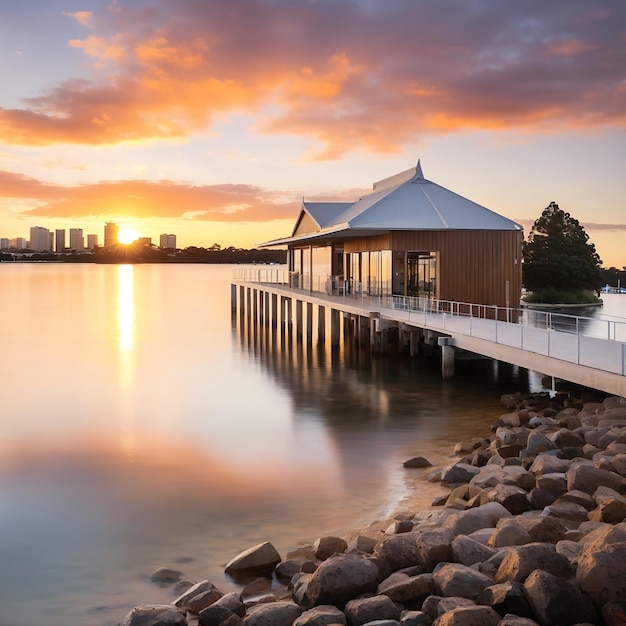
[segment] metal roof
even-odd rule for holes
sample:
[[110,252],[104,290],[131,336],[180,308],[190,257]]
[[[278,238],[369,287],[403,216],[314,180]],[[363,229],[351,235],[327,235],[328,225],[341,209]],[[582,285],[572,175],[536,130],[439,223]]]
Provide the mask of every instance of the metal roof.
[[415,167],[375,183],[372,192],[352,203],[317,203],[303,202],[302,210],[308,212],[320,227],[319,231],[267,242],[262,246],[281,245],[313,238],[342,234],[346,236],[366,235],[371,231],[384,232],[395,230],[492,230],[500,231],[522,230],[522,226],[466,198],[424,178],[420,162]]

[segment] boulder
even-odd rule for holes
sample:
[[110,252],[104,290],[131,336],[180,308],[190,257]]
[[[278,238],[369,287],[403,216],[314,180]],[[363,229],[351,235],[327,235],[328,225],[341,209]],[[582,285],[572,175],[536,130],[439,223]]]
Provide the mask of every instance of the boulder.
[[465,535],[459,535],[453,540],[451,545],[452,553],[452,559],[456,562],[468,566],[485,561],[495,554],[495,550]]
[[293,626],[329,626],[332,624],[340,624],[345,626],[347,623],[346,617],[343,611],[331,605],[320,605],[304,612],[293,622]]
[[486,528],[494,528],[499,519],[513,516],[504,506],[496,502],[490,502],[478,507],[454,514],[445,521],[444,526],[449,529],[456,535],[463,534],[468,535],[478,530]]
[[486,587],[493,584],[492,578],[470,567],[455,563],[445,563],[438,566],[433,573],[433,577],[437,594],[443,596],[454,596],[472,599],[481,591]]
[[626,517],[626,503],[623,498],[607,498],[600,503],[597,508],[588,514],[589,520],[599,522],[604,522],[612,524],[616,524],[622,522]]
[[578,558],[578,566],[576,572],[576,582],[598,608],[609,602],[621,602],[626,596],[626,542],[606,544],[601,550],[595,551],[588,550],[588,546],[584,547]]
[[374,550],[374,554],[387,562],[393,571],[408,567],[421,564],[417,549],[415,533],[403,533],[397,535],[385,536],[382,540],[378,542]]
[[406,468],[423,468],[433,466],[426,458],[419,456],[418,457],[414,457],[404,462],[403,465]]
[[568,490],[578,490],[593,494],[599,486],[606,486],[619,491],[622,480],[620,475],[604,469],[595,468],[594,466],[581,463],[574,463],[567,472]]
[[508,614],[503,617],[503,619],[499,622],[499,626],[539,626],[539,624],[530,618],[520,617],[513,614]]
[[488,490],[486,494],[490,501],[496,502],[500,504],[512,514],[517,515],[522,513],[530,509],[530,504],[528,500],[526,491],[519,487],[507,484],[498,484],[497,486]]
[[229,561],[225,567],[226,574],[235,574],[243,572],[258,571],[271,572],[282,559],[275,547],[269,542],[264,542],[248,549],[242,552]]
[[185,610],[189,607],[189,604],[193,598],[202,594],[208,590],[215,590],[216,588],[214,584],[206,579],[191,586],[172,603],[179,608]]
[[[306,595],[311,605],[306,608],[324,604],[330,604],[342,609],[348,601],[368,592],[373,592],[384,577],[381,573],[377,563],[369,556],[341,554],[332,556],[321,564],[313,574],[307,584]],[[397,535],[401,537],[405,535]]]
[[573,461],[566,459],[561,459],[554,454],[538,454],[528,470],[536,475],[541,475],[567,472]]
[[524,589],[534,614],[542,625],[549,626],[571,626],[584,622],[596,622],[596,613],[594,607],[575,586],[562,578],[553,575],[545,571],[535,570],[527,578],[524,584]]
[[537,515],[519,516],[515,521],[515,524],[524,529],[530,536],[533,542],[542,542],[555,544],[559,541],[564,538],[567,528],[565,524],[559,519],[547,516]]
[[225,606],[217,606],[214,604],[203,609],[198,615],[198,622],[199,626],[219,626],[225,622],[229,622],[229,625],[242,624],[241,616],[237,615]]
[[448,562],[452,560],[452,551],[451,544],[454,538],[454,533],[449,529],[445,528],[440,530],[430,531],[416,534],[415,541],[418,557],[420,562],[427,571],[432,571],[435,566],[441,562]]
[[399,620],[402,610],[400,606],[394,602],[386,595],[381,595],[368,598],[362,598],[349,601],[345,606],[344,612],[349,626],[359,626],[377,620],[386,619]]
[[[546,451],[557,448],[556,444],[549,439],[542,433],[537,430],[533,430],[529,434],[526,447],[530,456],[534,456]],[[531,426],[533,421],[531,420]]]
[[401,615],[400,622],[401,626],[429,626],[432,622],[431,618],[425,612],[416,610],[405,610]]
[[160,567],[151,574],[150,577],[151,582],[154,582],[158,584],[173,584],[180,581],[183,575],[181,571],[174,569],[166,567]]
[[626,454],[621,453],[614,456],[611,461],[611,467],[612,471],[621,475],[622,477],[626,476]]
[[124,618],[120,623],[120,626],[187,626],[187,620],[183,612],[171,605],[149,604],[145,604],[134,607]]
[[378,542],[378,540],[370,536],[360,534],[355,537],[349,542],[345,552],[350,553],[365,553],[369,554],[373,553]]
[[491,608],[486,606],[470,606],[466,607],[460,607],[443,614],[435,620],[434,626],[498,626],[500,619],[499,614]]
[[588,510],[583,506],[574,502],[564,502],[555,503],[544,508],[543,513],[545,515],[555,517],[564,520],[579,522],[579,523],[588,519]]
[[475,475],[479,473],[480,469],[466,463],[461,463],[461,462],[443,469],[441,476],[441,480],[442,484],[447,485],[462,483],[468,483]]
[[530,573],[537,569],[543,570],[562,578],[568,578],[572,572],[569,562],[564,556],[557,553],[554,545],[536,542],[521,546],[512,547],[508,549],[504,558],[494,577],[495,582],[517,581],[524,582]]
[[275,577],[280,581],[286,583],[290,581],[296,573],[303,571],[309,573],[314,572],[317,566],[315,562],[307,559],[287,559],[278,564],[274,570]]
[[243,623],[247,626],[292,626],[292,624],[303,612],[301,608],[293,602],[282,601],[256,605],[249,610],[243,620]]
[[558,495],[551,491],[541,488],[535,488],[530,491],[528,495],[528,499],[532,509],[537,510],[541,510],[553,503],[557,499]]
[[592,510],[597,507],[597,503],[593,496],[577,489],[572,491],[568,491],[563,494],[557,499],[556,503],[571,502],[581,505],[588,511]]
[[624,626],[626,623],[626,602],[609,602],[604,605],[601,610],[603,621],[606,626]]
[[217,600],[212,606],[221,606],[227,608],[235,614],[242,618],[245,615],[246,611],[244,604],[241,597],[241,594],[237,592],[231,592],[226,594]]
[[496,528],[489,540],[487,545],[491,548],[498,548],[508,546],[523,545],[533,542],[528,532],[516,524],[511,523],[509,524],[503,524]]
[[533,617],[533,613],[526,597],[522,583],[515,581],[508,581],[508,582],[496,584],[485,588],[476,598],[476,603],[482,605],[489,606],[495,610],[502,616],[510,613],[523,617]]
[[385,595],[395,602],[403,605],[408,608],[421,607],[422,602],[435,591],[435,585],[433,575],[429,573],[408,577],[404,580],[400,580],[391,585],[387,585],[383,588],[379,587],[379,592]]
[[218,601],[223,595],[218,589],[208,589],[193,596],[187,603],[187,610],[191,613],[198,613]]
[[332,554],[345,552],[347,545],[346,541],[340,537],[326,536],[317,539],[314,543],[313,546],[316,558],[320,560],[325,560],[331,556]]
[[453,610],[460,607],[472,606],[476,606],[476,603],[471,600],[466,598],[460,597],[450,596],[452,597],[442,597],[437,606],[437,615],[439,616],[445,613]]

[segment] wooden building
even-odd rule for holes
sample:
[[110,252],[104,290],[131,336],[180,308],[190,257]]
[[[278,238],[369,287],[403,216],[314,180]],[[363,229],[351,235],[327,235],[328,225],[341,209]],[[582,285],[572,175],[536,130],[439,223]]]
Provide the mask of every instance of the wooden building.
[[289,266],[294,286],[315,291],[377,295],[405,295],[477,304],[518,307],[521,290],[521,251],[524,231],[520,225],[425,178],[419,160],[416,167],[375,183],[371,193],[353,202],[303,202],[291,236],[263,243],[262,247],[288,245]]

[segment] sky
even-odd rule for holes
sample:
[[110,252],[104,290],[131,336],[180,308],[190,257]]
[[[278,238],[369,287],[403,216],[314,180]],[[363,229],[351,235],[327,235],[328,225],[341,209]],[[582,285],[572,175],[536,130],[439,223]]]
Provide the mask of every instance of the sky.
[[252,0],[22,0],[0,3],[0,237],[29,237],[29,227],[80,228],[103,239],[104,222],[112,221],[157,243],[160,233],[175,233],[179,247],[220,245],[246,247],[290,234],[303,199],[354,200],[370,190],[373,182],[413,167],[419,158],[425,177],[522,224],[526,233],[552,200],[581,222],[606,266],[626,266],[626,135],[626,2],[620,0]]

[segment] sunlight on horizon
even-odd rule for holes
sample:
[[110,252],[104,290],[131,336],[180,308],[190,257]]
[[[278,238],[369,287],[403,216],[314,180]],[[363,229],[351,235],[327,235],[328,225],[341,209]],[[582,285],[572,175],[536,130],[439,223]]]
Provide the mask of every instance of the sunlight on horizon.
[[127,227],[122,227],[119,231],[118,237],[118,241],[123,244],[129,244],[135,241],[139,237],[139,233],[133,228]]

